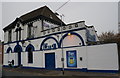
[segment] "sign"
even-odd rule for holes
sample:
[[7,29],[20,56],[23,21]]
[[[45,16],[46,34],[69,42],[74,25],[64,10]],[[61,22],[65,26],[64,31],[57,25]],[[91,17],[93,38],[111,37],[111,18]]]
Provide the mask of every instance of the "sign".
[[56,49],[57,48],[55,43],[54,43],[50,45],[48,43],[44,43],[43,46],[43,48],[41,49],[46,50]]
[[66,53],[67,63],[67,67],[77,67],[77,61],[76,54],[76,50],[72,50],[74,51],[67,51]]
[[89,30],[85,30],[87,31],[86,36],[87,34],[87,40],[88,42],[91,41],[89,42],[94,41],[95,43],[96,39],[95,35],[92,35]]
[[50,29],[55,27],[59,27],[58,26],[49,22],[45,21],[43,21],[43,26],[44,30]]

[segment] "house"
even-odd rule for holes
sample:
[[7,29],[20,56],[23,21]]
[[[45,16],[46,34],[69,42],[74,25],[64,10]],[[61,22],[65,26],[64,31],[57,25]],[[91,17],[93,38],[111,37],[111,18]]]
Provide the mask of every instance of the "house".
[[[40,8],[21,16],[22,17],[17,18],[10,24],[3,29],[4,31],[4,59],[3,66],[9,66],[13,65],[15,67],[34,68],[56,69],[60,69],[63,68],[63,63],[65,69],[85,70],[104,70],[106,67],[106,70],[118,70],[118,66],[117,57],[118,59],[117,53],[116,44],[114,44],[110,45],[111,46],[116,46],[114,47],[108,47],[109,45],[104,45],[106,46],[106,48],[102,48],[105,46],[101,45],[93,46],[88,46],[87,42],[94,42],[99,41],[96,32],[94,28],[94,26],[87,26],[85,25],[85,21],[81,21],[73,23],[67,24],[67,25],[55,15],[55,13],[50,10],[47,6],[44,6]],[[101,53],[105,54],[103,58],[102,59],[100,55],[100,58],[102,61],[99,61],[97,54],[102,55]],[[112,57],[114,58],[110,61],[113,61],[112,63],[110,62],[108,64],[102,65],[107,61]],[[106,57],[105,53],[109,53],[108,52],[107,50],[110,50],[109,55]],[[100,52],[99,52],[101,48],[102,51],[103,52]],[[115,52],[113,54],[113,48]],[[92,57],[96,57],[93,60]],[[106,60],[103,60],[105,56]],[[91,54],[92,52],[95,52],[91,55]],[[96,48],[98,49],[96,51],[95,47]],[[98,67],[96,66],[99,63]],[[95,61],[97,64],[95,65]],[[99,67],[104,66],[101,68]],[[107,52],[105,52],[103,51],[107,51]],[[114,54],[114,56],[111,55]],[[109,65],[109,66],[106,65],[110,64]],[[111,68],[114,67],[113,69]]]

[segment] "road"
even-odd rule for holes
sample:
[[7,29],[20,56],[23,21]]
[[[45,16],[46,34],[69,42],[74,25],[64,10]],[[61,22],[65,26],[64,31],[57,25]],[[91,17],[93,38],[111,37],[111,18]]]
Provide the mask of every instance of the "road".
[[120,74],[108,73],[101,73],[87,72],[83,72],[69,71],[65,71],[65,75],[63,76],[61,73],[61,71],[52,70],[48,70],[34,69],[21,69],[17,68],[19,69],[15,68],[6,68],[8,69],[4,68],[3,69],[3,73],[2,71],[3,78],[7,78],[12,77],[19,78],[17,77],[22,78],[27,78],[25,77],[30,78],[34,78],[32,77],[37,78],[43,78],[43,77],[47,78],[51,78],[52,75],[52,78],[55,78],[53,77],[57,78],[61,77],[60,78],[62,77],[63,78],[69,77],[70,78],[120,78],[119,75]]

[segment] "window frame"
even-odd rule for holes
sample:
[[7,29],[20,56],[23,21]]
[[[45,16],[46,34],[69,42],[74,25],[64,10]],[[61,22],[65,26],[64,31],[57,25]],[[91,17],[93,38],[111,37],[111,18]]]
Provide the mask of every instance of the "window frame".
[[8,33],[8,42],[11,42],[12,40],[12,30],[9,30]]
[[[28,63],[33,63],[33,52],[32,47],[29,47],[28,50]],[[29,49],[30,49],[30,50],[29,51]]]

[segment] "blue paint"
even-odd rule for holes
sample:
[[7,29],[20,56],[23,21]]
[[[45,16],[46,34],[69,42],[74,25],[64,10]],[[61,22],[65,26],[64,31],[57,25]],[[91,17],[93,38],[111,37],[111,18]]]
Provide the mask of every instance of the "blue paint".
[[77,53],[76,55],[76,50],[71,50],[73,51],[69,50],[71,51],[66,51],[66,55],[67,61],[66,60],[67,64],[67,67],[77,67],[77,56],[76,58]]
[[[71,48],[80,47],[82,46],[71,46],[67,47],[62,47],[65,48]],[[54,48],[50,50],[54,50],[58,49],[58,48]],[[40,51],[42,50],[34,50],[34,52]],[[45,51],[48,50],[50,49],[45,49]],[[21,52],[25,52],[27,51],[23,51]],[[8,53],[3,53],[6,54]],[[59,48],[59,49],[60,49],[61,48]]]
[[[50,50],[51,49],[50,45],[47,49],[47,43],[44,42],[47,41],[49,39],[53,39],[56,43],[58,45],[55,45],[59,47],[59,43],[58,42],[54,37],[48,37],[46,38],[42,41],[42,42],[40,46],[40,50]],[[43,47],[44,47],[44,48],[43,49]]]
[[22,48],[18,43],[14,48],[14,52],[22,52]]
[[45,53],[45,69],[55,69],[55,53]]
[[12,53],[12,48],[10,47],[9,46],[6,52],[7,53],[9,53],[11,51]]
[[13,51],[18,53],[18,66],[22,65],[21,64],[21,56],[22,48],[17,42],[17,44],[14,49],[15,50]]
[[26,48],[26,50],[24,51],[28,52],[28,49],[31,48],[33,52],[34,50],[35,52],[35,49],[33,45],[31,44],[29,44]]
[[[61,33],[62,32],[56,32],[58,33],[54,33],[47,35],[39,37],[33,38],[22,40],[11,42],[4,43],[4,45],[5,45],[13,43],[25,41],[37,39],[47,37],[52,35],[61,34]],[[84,27],[82,28],[80,28],[71,30],[63,31],[62,33],[72,32],[73,31],[85,30],[87,28]]]
[[[10,67],[11,68],[9,65],[4,65],[1,67]],[[17,68],[19,66],[13,66],[13,68]]]
[[31,67],[23,66],[20,68],[32,69],[44,69],[46,68],[38,67]]
[[67,32],[65,35],[64,34],[60,40],[60,44],[59,42],[61,48],[62,41],[64,40],[64,38],[68,36],[68,33],[71,33],[71,35],[77,35],[75,36],[79,37],[80,41],[81,39],[82,45],[83,47],[85,45],[84,42],[83,38],[78,34],[74,32]]
[[118,73],[120,71],[118,70],[88,70],[88,72],[97,72],[110,73]]

